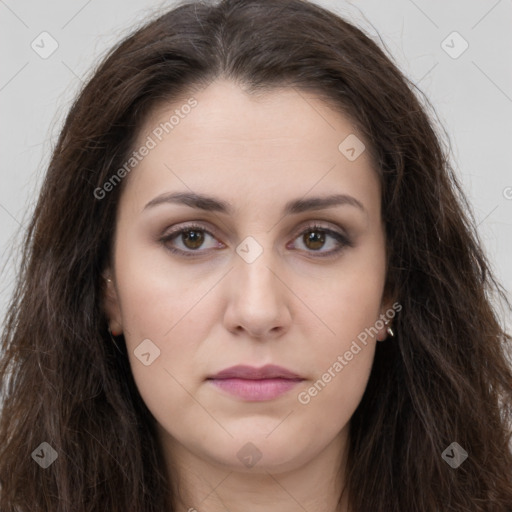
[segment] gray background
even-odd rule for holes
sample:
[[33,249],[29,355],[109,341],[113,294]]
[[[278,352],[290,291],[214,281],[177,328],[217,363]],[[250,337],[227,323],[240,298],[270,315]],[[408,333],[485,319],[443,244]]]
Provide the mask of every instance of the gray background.
[[[508,291],[512,291],[512,176],[510,155],[512,127],[512,0],[433,0],[359,1],[315,0],[319,4],[337,12],[355,23],[380,44],[378,33],[399,67],[428,97],[435,107],[439,120],[449,133],[452,146],[452,159],[471,202],[481,238],[498,277]],[[27,222],[58,131],[75,95],[102,55],[117,41],[158,9],[172,6],[174,2],[144,2],[140,0],[60,0],[51,2],[0,0],[1,67],[0,72],[0,109],[2,116],[0,127],[1,182],[0,201],[0,255],[2,266],[0,293],[0,318],[4,316],[7,299],[12,291],[14,267],[21,229]],[[52,42],[49,36],[39,36],[47,31],[59,46],[53,54],[44,59],[30,46],[37,45],[39,52],[50,51]],[[469,46],[461,55],[454,58],[465,46],[464,39]],[[510,320],[503,315],[503,320],[510,326]],[[450,36],[455,31],[462,36]]]

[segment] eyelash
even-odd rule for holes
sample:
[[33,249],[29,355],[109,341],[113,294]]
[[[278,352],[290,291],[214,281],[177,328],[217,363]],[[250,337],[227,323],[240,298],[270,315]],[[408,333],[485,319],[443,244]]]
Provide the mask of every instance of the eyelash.
[[[187,257],[194,257],[201,256],[201,249],[185,251],[168,246],[169,242],[183,234],[190,231],[201,231],[215,238],[215,235],[203,225],[191,223],[184,226],[163,236],[159,241],[172,253]],[[338,242],[339,247],[326,253],[322,253],[318,251],[311,250],[306,252],[318,254],[318,257],[332,257],[340,252],[346,247],[353,247],[353,243],[343,234],[334,230],[313,223],[306,226],[294,239],[294,240],[308,232],[317,231],[328,235],[334,238]]]

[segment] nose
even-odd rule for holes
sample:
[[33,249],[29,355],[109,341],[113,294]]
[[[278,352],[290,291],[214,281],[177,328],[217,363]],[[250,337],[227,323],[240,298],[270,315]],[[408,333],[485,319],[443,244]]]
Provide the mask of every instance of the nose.
[[252,338],[262,339],[274,339],[279,337],[289,330],[291,323],[290,302],[292,293],[286,285],[286,279],[270,249],[266,249],[256,260],[250,263],[240,257],[236,256],[233,270],[226,276],[229,280],[227,288],[228,297],[224,320],[225,327],[231,332],[239,335],[243,333]]

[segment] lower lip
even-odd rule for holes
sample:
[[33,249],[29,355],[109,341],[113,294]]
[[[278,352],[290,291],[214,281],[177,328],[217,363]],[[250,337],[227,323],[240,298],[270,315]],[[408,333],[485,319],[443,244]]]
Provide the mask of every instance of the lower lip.
[[286,393],[298,384],[303,379],[289,379],[277,378],[254,380],[235,378],[229,378],[227,379],[211,379],[212,383],[224,391],[228,393],[248,401],[265,401],[274,399]]

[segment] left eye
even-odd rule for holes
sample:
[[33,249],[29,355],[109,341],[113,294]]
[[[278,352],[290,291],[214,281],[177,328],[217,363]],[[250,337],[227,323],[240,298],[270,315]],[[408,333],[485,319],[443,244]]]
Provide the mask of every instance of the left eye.
[[331,238],[331,250],[321,251],[321,256],[329,256],[339,252],[346,246],[352,246],[351,242],[344,234],[324,227],[314,225],[306,228],[296,239],[300,239],[303,244],[309,249],[314,252],[319,252],[320,249],[324,248],[328,239]]
[[[315,252],[322,256],[329,256],[339,252],[346,246],[352,246],[350,240],[343,234],[328,228],[315,225],[311,225],[302,231],[294,240],[300,239],[301,243],[306,247],[306,252]],[[215,237],[204,226],[198,225],[189,225],[181,228],[164,236],[161,241],[170,251],[187,257],[199,255],[197,253],[204,252],[199,250],[204,243],[206,238],[210,237],[215,241]],[[319,251],[327,245],[335,246],[328,251]],[[213,244],[211,248],[222,248],[224,244]],[[180,241],[183,247],[173,247],[176,241]],[[331,238],[331,244],[325,243]]]

